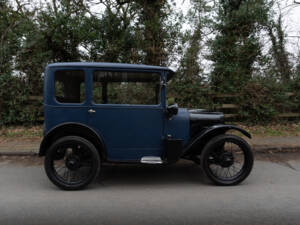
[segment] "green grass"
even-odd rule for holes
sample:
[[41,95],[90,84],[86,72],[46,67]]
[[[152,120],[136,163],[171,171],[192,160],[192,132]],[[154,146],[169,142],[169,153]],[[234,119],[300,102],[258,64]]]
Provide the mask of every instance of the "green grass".
[[273,129],[272,129],[268,127],[264,130],[266,131],[264,132],[266,136],[281,136],[285,133],[283,131],[279,130],[275,129],[277,130]]
[[1,127],[0,130],[0,136],[2,137],[9,138],[13,138],[20,137],[29,138],[42,137],[42,126],[25,127],[21,126],[13,126],[11,127]]
[[299,122],[295,123],[289,122],[285,122],[287,123],[277,123],[265,125],[254,125],[236,124],[236,125],[246,130],[252,134],[254,136],[264,137],[271,136],[300,136],[300,124]]
[[296,131],[299,132],[300,132],[300,122],[299,122],[296,128]]

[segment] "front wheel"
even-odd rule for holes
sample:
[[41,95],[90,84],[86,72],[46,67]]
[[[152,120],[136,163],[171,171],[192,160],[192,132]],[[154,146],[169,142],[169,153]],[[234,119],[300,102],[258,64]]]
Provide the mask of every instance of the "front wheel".
[[246,141],[239,137],[234,135],[227,135],[225,134],[217,136],[209,141],[204,148],[201,155],[201,164],[204,171],[208,178],[210,178],[215,184],[220,185],[234,185],[239,183],[246,179],[252,170],[254,158],[253,154],[249,145]]
[[47,151],[44,164],[45,170],[48,177],[55,185],[62,189],[69,190],[76,190],[84,188],[96,178],[99,172],[100,168],[100,158],[99,154],[93,144],[87,140],[81,137],[75,136],[67,136],[57,140]]

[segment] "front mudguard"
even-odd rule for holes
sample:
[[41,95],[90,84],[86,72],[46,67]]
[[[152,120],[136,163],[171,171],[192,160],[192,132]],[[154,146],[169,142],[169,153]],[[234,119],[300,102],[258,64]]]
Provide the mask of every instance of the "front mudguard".
[[246,137],[251,138],[251,134],[245,130],[236,126],[232,125],[219,124],[207,128],[200,133],[192,140],[185,146],[183,151],[182,156],[183,157],[190,155],[200,154],[203,148],[210,139],[214,137],[225,133],[229,130],[236,130],[240,132],[246,136]]

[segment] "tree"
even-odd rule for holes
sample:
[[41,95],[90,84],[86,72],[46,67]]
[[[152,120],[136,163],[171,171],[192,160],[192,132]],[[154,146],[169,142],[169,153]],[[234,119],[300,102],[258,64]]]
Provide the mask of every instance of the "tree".
[[291,66],[289,61],[288,54],[285,47],[286,41],[285,34],[282,25],[282,17],[281,13],[278,17],[277,21],[271,20],[266,26],[272,45],[270,50],[273,57],[275,68],[275,72],[278,76],[279,79],[285,83],[286,83],[290,80],[292,72]]
[[201,67],[201,55],[203,58],[203,45],[206,44],[204,40],[209,33],[211,32],[209,28],[211,22],[210,15],[212,9],[209,5],[207,0],[191,0],[191,8],[188,12],[187,19],[188,17],[188,22],[191,28],[190,30],[187,30],[183,36],[183,42],[182,47],[184,50],[179,64],[178,73],[182,77],[188,77],[192,78],[197,79],[203,78],[203,70]]
[[174,15],[172,9],[171,5],[165,0],[136,0],[135,3],[135,8],[138,13],[138,17],[136,25],[136,30],[139,41],[139,44],[144,53],[143,63],[151,65],[167,65],[169,62],[169,58],[172,54],[174,48],[177,42],[178,32],[179,34],[180,25],[179,21],[172,21],[170,16]]
[[262,28],[262,26],[268,18],[269,5],[267,4],[265,0],[220,0],[219,2],[216,19],[214,26],[215,30],[218,32],[214,39],[210,43],[211,54],[210,54],[209,58],[213,63],[213,70],[211,74],[211,81],[216,91],[226,91],[233,92],[242,88],[251,78],[254,64],[261,52],[261,48],[259,40],[259,32]]
[[85,39],[84,26],[83,22],[87,11],[86,7],[82,1],[55,0],[47,3],[45,8],[35,8],[30,11],[23,8],[22,13],[23,20],[27,22],[26,23],[23,28],[23,33],[21,50],[16,54],[16,69],[25,74],[28,80],[28,84],[31,88],[31,94],[40,95],[42,91],[42,74],[45,67],[48,63],[57,62],[80,61],[82,57],[82,53],[79,48],[81,43]]
[[[24,104],[27,97],[28,91],[25,78],[19,75],[15,69],[15,59],[22,46],[24,26],[26,26],[26,23],[22,17],[21,11],[19,7],[15,8],[11,5],[9,1],[4,0],[0,0],[0,125],[10,123],[23,122],[28,119],[29,111],[24,108]],[[30,112],[31,116],[34,113]]]
[[206,0],[193,0],[191,3],[191,7],[187,14],[186,18],[190,27],[181,36],[181,40],[180,47],[182,51],[179,62],[179,66],[175,76],[169,84],[168,95],[176,99],[176,102],[185,107],[208,107],[212,103],[211,99],[207,95],[209,89],[204,81],[205,79],[204,73],[201,62],[203,55],[203,47],[205,44],[205,38],[210,31],[208,29],[210,21],[209,15],[211,8]]
[[136,18],[136,13],[133,8],[133,3],[129,2],[120,3],[112,1],[104,1],[103,3],[105,7],[104,13],[99,16],[97,15],[91,15],[90,17],[86,17],[84,23],[86,38],[82,45],[87,50],[87,59],[92,61],[113,62],[117,62],[138,63],[142,61],[138,53],[138,43],[133,24],[133,22]]
[[21,19],[18,13],[13,8],[9,3],[9,1],[5,0],[0,0],[0,56],[0,73],[1,75],[5,73],[11,74],[13,67],[13,57],[19,49],[20,45],[20,40],[19,31],[18,31]]

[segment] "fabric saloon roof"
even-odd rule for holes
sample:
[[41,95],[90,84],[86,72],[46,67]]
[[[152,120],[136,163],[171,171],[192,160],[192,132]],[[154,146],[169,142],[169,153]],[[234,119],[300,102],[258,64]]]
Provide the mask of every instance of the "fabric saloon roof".
[[49,64],[46,66],[50,68],[53,67],[85,67],[102,68],[121,69],[131,69],[144,70],[161,71],[165,71],[169,72],[168,76],[168,80],[172,78],[175,73],[173,70],[167,67],[155,66],[140,64],[135,64],[115,63],[110,63],[92,62],[64,62],[60,63],[55,63]]

